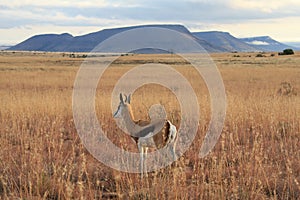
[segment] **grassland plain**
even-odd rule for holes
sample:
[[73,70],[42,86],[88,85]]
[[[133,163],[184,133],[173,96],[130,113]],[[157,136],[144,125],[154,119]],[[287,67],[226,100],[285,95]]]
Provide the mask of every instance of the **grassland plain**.
[[[256,58],[257,53],[232,53],[211,55],[223,77],[227,96],[227,115],[221,138],[209,156],[202,159],[198,158],[198,153],[210,119],[210,103],[207,89],[200,76],[184,61],[173,55],[131,55],[123,56],[116,60],[100,80],[96,98],[96,108],[98,117],[109,138],[116,144],[129,151],[137,152],[137,148],[127,135],[120,131],[114,121],[110,107],[111,93],[115,83],[123,74],[137,64],[148,62],[164,63],[173,67],[184,75],[190,82],[197,94],[201,112],[198,133],[190,149],[177,161],[167,168],[150,174],[148,178],[140,179],[138,174],[123,173],[107,167],[92,157],[82,144],[75,128],[72,112],[72,90],[76,74],[83,60],[81,54],[26,52],[9,52],[1,51],[0,57],[0,199],[148,199],[300,199],[300,53],[290,56],[279,56],[266,53]],[[158,85],[145,85],[134,93],[132,102],[136,118],[147,118],[147,111],[152,104],[159,103],[164,105],[171,121],[178,126],[180,122],[180,107],[174,96],[169,90]]]

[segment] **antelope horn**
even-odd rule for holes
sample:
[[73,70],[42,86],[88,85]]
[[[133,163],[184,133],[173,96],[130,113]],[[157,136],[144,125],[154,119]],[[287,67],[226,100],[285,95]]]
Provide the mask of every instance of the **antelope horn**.
[[120,100],[123,105],[124,103],[123,97],[121,92],[120,95]]
[[127,99],[127,103],[129,103],[130,105],[131,101],[131,94],[129,94]]

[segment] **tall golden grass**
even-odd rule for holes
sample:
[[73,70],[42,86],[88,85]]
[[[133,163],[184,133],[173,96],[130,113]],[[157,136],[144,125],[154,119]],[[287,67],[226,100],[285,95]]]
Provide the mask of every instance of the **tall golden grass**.
[[[140,180],[139,174],[123,173],[107,167],[92,157],[82,144],[75,128],[72,112],[72,90],[76,74],[83,58],[70,58],[68,54],[54,53],[7,52],[2,51],[0,56],[0,199],[106,199],[110,198],[119,199],[300,199],[300,193],[300,69],[300,55],[286,56],[270,56],[270,54],[257,58],[255,53],[223,54],[213,54],[212,57],[223,76],[227,97],[227,113],[224,128],[220,139],[211,153],[203,159],[198,158],[198,153],[210,119],[210,107],[209,96],[204,83],[199,81],[199,76],[188,66],[173,55],[130,55],[121,57],[109,69],[100,81],[96,100],[98,117],[109,136],[117,145],[129,151],[138,151],[132,141],[116,127],[110,108],[111,92],[117,79],[137,63],[147,60],[153,62],[167,62],[187,77],[196,91],[201,111],[198,134],[190,149],[177,161],[167,168],[156,172],[149,173],[149,177]],[[159,103],[164,105],[171,120],[178,126],[180,119],[179,105],[172,93],[161,86],[145,85],[133,94],[134,115],[138,118],[147,118],[147,111],[152,104]]]

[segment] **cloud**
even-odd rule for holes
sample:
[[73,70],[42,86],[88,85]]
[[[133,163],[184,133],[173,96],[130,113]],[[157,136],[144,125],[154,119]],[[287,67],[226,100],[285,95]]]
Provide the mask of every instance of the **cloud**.
[[[262,2],[258,0],[218,0],[214,1],[202,0],[154,0],[150,1],[146,0],[126,0],[128,1],[114,0],[110,1],[106,0],[99,0],[82,1],[76,0],[71,2],[66,0],[39,1],[27,0],[2,0],[0,4],[1,9],[0,13],[0,17],[13,18],[14,21],[19,21],[15,18],[21,18],[20,22],[27,24],[49,22],[56,24],[61,24],[59,20],[69,25],[73,22],[75,26],[79,23],[89,24],[86,19],[90,19],[91,25],[95,25],[95,22],[102,20],[117,20],[121,21],[126,20],[136,21],[136,23],[150,22],[172,22],[185,23],[190,22],[219,23],[252,20],[269,18],[277,18],[285,16],[295,16],[300,15],[300,9],[295,9],[296,6],[293,7],[294,10],[282,9],[286,2],[292,5],[299,5],[296,0],[288,0],[284,2],[273,0],[266,2]],[[11,24],[6,21],[2,21],[1,24]],[[70,19],[75,18],[75,20]]]
[[250,21],[241,21],[237,23],[233,24],[229,23],[219,24],[213,24],[206,30],[220,30],[227,31],[237,37],[243,37],[266,36],[270,36],[276,40],[281,42],[290,41],[288,42],[295,41],[300,41],[300,29],[299,25],[300,17],[284,17],[277,19],[256,20]]
[[[236,25],[245,28],[239,32],[249,31],[252,33],[256,26],[262,28],[261,23],[270,23],[275,26],[274,22],[287,27],[290,22],[286,19],[300,17],[300,0],[271,0],[267,1],[253,0],[217,0],[213,1],[209,0],[135,0],[89,0],[85,1],[79,0],[53,0],[49,1],[31,0],[1,0],[0,5],[0,28],[3,34],[8,29],[22,30],[20,27],[51,27],[58,27],[55,29],[48,30],[79,30],[72,27],[81,27],[85,30],[93,30],[96,26],[99,30],[105,28],[140,24],[163,23],[177,23],[187,25],[190,29],[195,30],[213,29],[220,30],[225,27],[227,31],[236,30]],[[252,25],[248,28],[244,25]],[[72,34],[78,34],[78,31],[76,31]],[[271,28],[274,32],[276,28]]]
[[38,7],[55,7],[53,6],[62,7],[70,7],[70,5],[77,7],[91,7],[97,5],[97,7],[103,7],[108,5],[108,2],[105,0],[93,0],[85,1],[75,0],[71,1],[65,0],[53,0],[49,1],[31,0],[1,0],[0,6],[1,4],[10,8],[15,8],[31,6]]
[[255,0],[231,0],[230,3],[230,4],[233,8],[245,10],[255,10],[267,13],[271,13],[287,8],[299,7],[300,5],[300,1],[298,0],[284,0],[286,1],[278,0],[271,0],[267,1]]
[[89,0],[85,1],[79,0],[53,0],[49,1],[31,0],[1,0],[0,5],[3,5],[11,7],[11,8],[27,6],[37,6],[41,7],[42,6],[47,7],[51,6],[68,7],[72,6],[77,7],[125,7],[140,6],[144,5],[144,7],[160,7],[163,5],[169,5],[169,6],[181,4],[197,3],[204,4],[217,4],[228,1],[226,0],[214,0],[216,1],[212,2],[209,0],[162,0],[151,0],[153,1],[145,0]]
[[246,43],[254,45],[271,45],[269,43],[262,41],[258,41],[257,40],[250,42],[246,42]]

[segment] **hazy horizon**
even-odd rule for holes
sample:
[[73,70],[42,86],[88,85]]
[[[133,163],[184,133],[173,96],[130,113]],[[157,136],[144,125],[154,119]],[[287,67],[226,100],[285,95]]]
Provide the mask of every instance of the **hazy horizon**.
[[50,33],[60,34],[63,33],[69,33],[74,36],[82,35],[108,28],[112,28],[148,24],[181,24],[187,27],[191,32],[204,31],[221,31],[228,32],[237,37],[269,36],[278,41],[283,42],[300,42],[300,29],[299,25],[300,17],[300,1],[296,0],[272,0],[265,2],[257,0],[217,0],[213,1],[205,0],[167,0],[163,1],[129,0],[124,1],[116,0],[112,1],[102,0],[89,0],[84,2],[77,0],[71,2],[66,0],[55,0],[44,2],[33,0],[22,1],[18,0],[2,0],[0,3],[0,15],[1,19],[0,26],[0,45],[13,45],[21,42],[35,35]]

